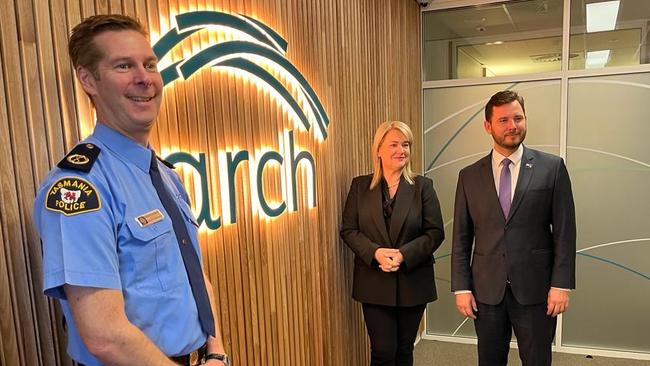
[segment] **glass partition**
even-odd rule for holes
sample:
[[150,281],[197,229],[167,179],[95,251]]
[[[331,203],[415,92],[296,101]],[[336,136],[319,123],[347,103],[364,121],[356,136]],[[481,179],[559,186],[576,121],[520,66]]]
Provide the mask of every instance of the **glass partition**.
[[[563,0],[529,0],[499,3],[487,5],[428,12],[423,15],[423,81],[506,76],[557,71],[561,70],[562,46]],[[616,66],[626,66],[650,63],[649,33],[650,11],[650,0],[572,0],[570,6],[569,69],[595,69]]]
[[572,295],[571,311],[565,314],[563,328],[563,345],[650,352],[650,317],[647,312],[650,307],[650,152],[647,139],[650,134],[650,125],[647,120],[650,113],[650,73],[569,79],[568,105],[567,160],[573,186],[578,226],[577,289]]
[[528,1],[515,1],[471,7],[429,12],[423,14],[423,77],[425,81],[499,76],[556,71],[561,70],[562,47],[563,0]]
[[571,25],[570,52],[573,56],[570,60],[570,69],[594,69],[615,66],[626,66],[644,64],[650,61],[648,45],[650,41],[648,37],[648,23],[650,19],[650,1],[644,0],[617,0],[613,1],[573,0],[571,4]]

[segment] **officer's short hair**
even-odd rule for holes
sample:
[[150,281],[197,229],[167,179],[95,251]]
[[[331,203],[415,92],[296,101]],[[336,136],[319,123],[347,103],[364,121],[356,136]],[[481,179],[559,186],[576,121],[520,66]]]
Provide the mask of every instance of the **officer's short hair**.
[[69,38],[68,51],[71,60],[76,70],[79,66],[88,68],[96,79],[100,79],[97,70],[97,65],[103,56],[102,52],[96,46],[94,42],[95,37],[103,32],[110,31],[133,30],[138,32],[148,38],[148,33],[138,20],[121,14],[104,14],[100,15],[95,15],[87,18],[73,28]]
[[492,96],[488,102],[485,107],[485,117],[486,121],[490,122],[493,113],[493,109],[495,106],[499,106],[511,103],[515,101],[519,101],[525,116],[524,98],[514,91],[510,90],[504,90],[496,93]]

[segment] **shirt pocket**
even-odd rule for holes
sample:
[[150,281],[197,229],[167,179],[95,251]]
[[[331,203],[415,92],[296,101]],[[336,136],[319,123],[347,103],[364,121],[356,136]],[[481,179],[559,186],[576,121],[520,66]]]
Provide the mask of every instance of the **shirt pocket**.
[[133,218],[127,221],[127,225],[133,237],[139,241],[146,243],[150,242],[154,240],[160,236],[167,234],[172,230],[171,221],[164,219],[160,221],[146,226],[142,226],[134,216]]
[[[177,201],[178,205],[185,219],[189,222],[194,226],[194,230],[198,229],[199,225],[194,215],[190,206],[185,200],[178,196]],[[187,228],[191,230],[193,228]]]
[[182,259],[170,218],[165,217],[162,221],[143,227],[133,218],[126,223],[133,238],[133,243],[128,248],[128,254],[125,247],[125,256],[130,257],[133,264],[132,273],[132,283],[139,292],[150,294],[158,294],[180,286],[186,276]]
[[195,218],[191,208],[183,199],[179,199],[178,204],[183,217],[184,217],[189,236],[192,242],[193,247],[197,254],[200,263],[203,264],[200,247],[198,235],[199,224]]

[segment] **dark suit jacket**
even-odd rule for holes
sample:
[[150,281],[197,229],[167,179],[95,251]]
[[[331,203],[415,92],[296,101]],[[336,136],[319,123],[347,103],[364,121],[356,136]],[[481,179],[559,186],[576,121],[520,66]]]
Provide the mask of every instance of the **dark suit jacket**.
[[[445,237],[439,203],[430,178],[416,176],[414,186],[402,178],[395,197],[395,204],[390,223],[390,230],[387,230],[383,215],[381,185],[369,190],[372,174],[354,178],[345,205],[340,233],[342,240],[355,252],[353,291],[353,298],[364,303],[394,306],[412,306],[426,303],[437,299],[434,279],[433,262],[433,253],[440,245]],[[389,273],[383,272],[373,260],[375,251],[381,247],[399,248],[405,260],[397,272]]]
[[477,301],[494,306],[504,297],[506,282],[509,279],[514,296],[522,305],[545,303],[550,286],[571,289],[575,287],[575,266],[576,244],[575,210],[570,181],[564,162],[559,157],[524,147],[520,170],[509,216],[505,218],[499,202],[492,171],[491,154],[460,171],[455,202],[452,259],[452,291],[463,290],[472,290]]

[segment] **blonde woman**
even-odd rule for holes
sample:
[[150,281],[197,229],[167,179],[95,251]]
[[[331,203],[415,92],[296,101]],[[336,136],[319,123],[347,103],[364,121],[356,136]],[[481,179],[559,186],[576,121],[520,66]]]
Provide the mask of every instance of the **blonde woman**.
[[362,303],[364,317],[371,344],[371,366],[388,365],[413,365],[413,347],[419,323],[426,305],[437,298],[434,280],[433,254],[445,238],[439,203],[431,179],[413,173],[410,160],[413,137],[411,130],[404,122],[390,121],[381,124],[376,131],[372,146],[373,174],[353,178],[342,217],[341,237],[355,254],[353,289],[353,298]]

